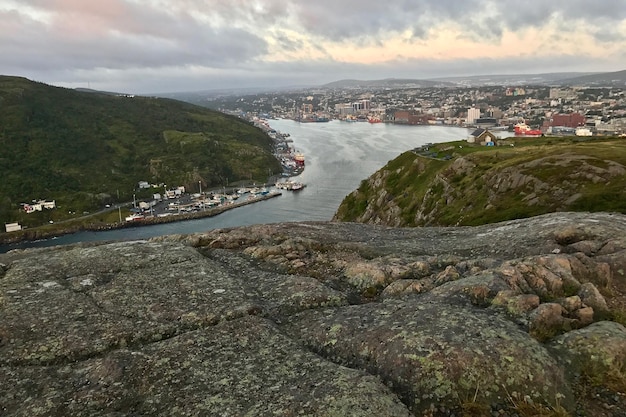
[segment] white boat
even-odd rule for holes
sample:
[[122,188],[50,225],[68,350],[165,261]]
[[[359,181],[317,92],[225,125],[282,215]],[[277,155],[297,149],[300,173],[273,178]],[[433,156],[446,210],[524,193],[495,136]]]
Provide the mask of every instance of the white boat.
[[292,181],[285,181],[283,182],[279,182],[275,184],[276,188],[292,191],[302,190],[300,189],[304,188],[304,184],[300,182]]
[[125,217],[125,221],[130,222],[144,219],[144,215],[138,214],[132,214],[132,215]]

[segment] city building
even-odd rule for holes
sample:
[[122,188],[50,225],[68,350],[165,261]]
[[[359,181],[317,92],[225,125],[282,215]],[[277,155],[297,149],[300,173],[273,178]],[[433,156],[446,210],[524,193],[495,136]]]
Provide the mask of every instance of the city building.
[[352,114],[356,113],[355,112],[353,106],[349,103],[345,103],[341,104],[336,104],[335,107],[335,111],[340,117]]
[[497,121],[495,118],[491,117],[483,117],[476,119],[473,124],[477,127],[482,128],[494,127],[497,125]]
[[353,110],[358,113],[360,112],[367,111],[371,108],[371,104],[370,100],[364,99],[360,100],[352,103]]
[[475,121],[480,118],[481,114],[481,112],[479,108],[473,107],[468,109],[467,113],[466,124],[469,125],[474,125]]
[[580,126],[584,126],[586,121],[586,117],[579,113],[571,113],[567,114],[555,114],[551,116],[548,126],[557,127],[563,127],[576,128]]

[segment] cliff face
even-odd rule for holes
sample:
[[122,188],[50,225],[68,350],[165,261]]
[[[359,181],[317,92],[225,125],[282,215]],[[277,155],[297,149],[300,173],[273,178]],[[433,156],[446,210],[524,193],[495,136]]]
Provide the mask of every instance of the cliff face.
[[[626,213],[626,143],[619,141],[584,143],[571,143],[556,139],[553,145],[526,146],[473,147],[466,152],[467,145],[452,146],[442,143],[438,159],[413,152],[403,154],[363,182],[359,188],[345,198],[335,216],[335,220],[360,222],[393,226],[456,225],[476,225],[533,216],[556,211],[613,211]],[[541,139],[547,143],[550,139]]]
[[548,410],[598,416],[623,416],[626,409],[626,330],[622,325],[626,316],[626,215],[561,213],[481,227],[395,229],[351,223],[304,223],[255,226],[149,240],[10,252],[0,256],[0,414],[21,416],[112,415],[316,415],[389,416],[470,414],[475,415],[537,415]]

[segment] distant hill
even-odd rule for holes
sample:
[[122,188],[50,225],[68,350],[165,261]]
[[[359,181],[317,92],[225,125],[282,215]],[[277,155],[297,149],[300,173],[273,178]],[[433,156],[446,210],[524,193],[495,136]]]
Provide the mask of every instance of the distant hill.
[[432,79],[435,81],[448,82],[464,86],[489,86],[506,85],[510,86],[515,85],[547,85],[560,84],[562,80],[577,77],[595,74],[596,73],[570,72],[565,72],[561,73],[550,73],[528,74],[501,74],[485,75],[469,76],[447,77]]
[[131,201],[138,182],[143,181],[171,186],[184,185],[194,191],[202,183],[204,189],[239,180],[265,180],[269,171],[279,172],[280,166],[272,154],[271,139],[259,129],[240,119],[187,103],[163,98],[120,96],[54,87],[16,77],[0,76],[0,217],[0,224],[17,220],[28,222],[36,217],[18,215],[19,203],[38,199],[55,199],[64,210],[81,212],[119,201]]
[[446,77],[427,79],[398,79],[392,78],[377,80],[363,80],[345,79],[322,85],[319,88],[419,88],[442,87],[467,87],[496,86],[506,85],[510,86],[519,85],[564,85],[601,86],[624,85],[626,81],[626,71],[608,73],[576,72],[543,73],[533,74],[493,74],[468,76]]
[[89,93],[93,93],[111,95],[121,96],[126,94],[124,94],[118,93],[98,90],[87,88],[75,88],[75,91]]
[[476,225],[528,217],[558,211],[605,211],[626,213],[626,140],[619,138],[597,138],[583,140],[579,138],[508,138],[504,147],[469,146],[465,141],[433,145],[428,150],[403,153],[365,181],[341,202],[334,220],[352,221],[390,226],[423,226]]
[[378,88],[424,88],[442,86],[453,86],[454,84],[444,81],[423,80],[417,79],[403,79],[387,78],[389,79],[373,80],[362,80],[346,79],[333,82],[319,86],[321,88],[360,88],[364,87],[371,88],[377,87]]
[[576,85],[581,86],[618,86],[622,87],[626,86],[626,70],[620,70],[622,71],[613,72],[599,73],[575,77],[560,80],[560,84],[565,85],[572,86]]

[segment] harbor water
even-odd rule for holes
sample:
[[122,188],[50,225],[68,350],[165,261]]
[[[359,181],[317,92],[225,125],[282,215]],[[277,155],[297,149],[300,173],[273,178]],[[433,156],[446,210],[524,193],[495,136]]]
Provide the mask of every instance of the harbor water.
[[0,246],[0,253],[16,248],[52,246],[79,242],[144,239],[162,235],[195,233],[214,229],[266,223],[312,221],[324,221],[331,220],[343,198],[358,187],[361,182],[403,152],[428,143],[436,143],[466,139],[472,131],[468,129],[442,126],[407,126],[379,123],[350,123],[339,121],[315,123],[299,123],[293,120],[282,119],[268,121],[271,127],[283,133],[288,133],[293,141],[292,146],[306,157],[304,172],[294,179],[307,185],[298,192],[283,191],[280,197],[232,209],[213,217],[154,225],[97,232],[81,232],[41,241]]

